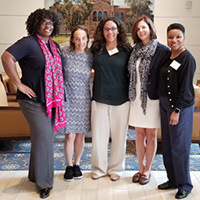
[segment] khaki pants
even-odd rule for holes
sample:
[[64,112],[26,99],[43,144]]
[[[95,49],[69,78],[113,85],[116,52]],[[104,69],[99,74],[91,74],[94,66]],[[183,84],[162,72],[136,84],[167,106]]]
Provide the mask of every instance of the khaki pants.
[[[92,113],[91,117],[92,133],[92,157],[91,161],[92,165],[92,171],[100,176],[113,173],[120,174],[124,169],[124,164],[126,148],[126,136],[128,127],[129,105],[129,101],[123,104],[118,106],[114,106],[96,102],[92,100]],[[108,145],[110,133],[112,141],[111,145],[109,163],[108,160]]]

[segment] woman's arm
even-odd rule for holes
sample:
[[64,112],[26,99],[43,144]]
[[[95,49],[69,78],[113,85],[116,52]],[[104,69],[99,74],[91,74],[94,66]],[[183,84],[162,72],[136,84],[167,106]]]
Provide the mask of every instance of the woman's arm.
[[36,95],[34,91],[33,90],[22,83],[19,77],[16,66],[16,59],[7,51],[5,51],[2,55],[1,57],[3,66],[6,73],[9,77],[11,81],[15,84],[20,91],[28,96],[29,98],[36,97]]

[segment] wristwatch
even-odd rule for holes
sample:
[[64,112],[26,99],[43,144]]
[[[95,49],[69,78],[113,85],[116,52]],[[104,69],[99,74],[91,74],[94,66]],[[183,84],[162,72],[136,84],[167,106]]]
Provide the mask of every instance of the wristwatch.
[[176,113],[180,113],[180,109],[179,108],[175,108],[174,112]]

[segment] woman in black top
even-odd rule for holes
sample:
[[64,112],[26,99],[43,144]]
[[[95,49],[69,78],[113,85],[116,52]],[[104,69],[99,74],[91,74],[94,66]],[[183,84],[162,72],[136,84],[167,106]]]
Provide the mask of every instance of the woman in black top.
[[[59,127],[64,127],[66,124],[64,102],[64,92],[62,71],[61,58],[59,47],[50,37],[59,33],[59,23],[57,15],[51,11],[44,9],[38,9],[30,14],[27,20],[26,25],[28,36],[19,40],[5,51],[2,56],[2,60],[5,71],[12,81],[17,87],[17,98],[21,109],[29,124],[31,137],[31,151],[28,177],[30,181],[34,182],[39,190],[41,199],[50,196],[50,191],[53,187],[54,167],[53,146],[52,141],[54,133]],[[22,74],[22,79],[19,78],[16,68],[16,62],[18,62],[20,66]]]
[[[131,48],[126,38],[125,30],[121,22],[115,18],[108,18],[103,20],[99,23],[94,36],[94,40],[91,48],[94,55],[93,67],[95,72],[94,79],[92,105],[92,117],[91,121],[92,137],[92,179],[97,179],[108,174],[111,180],[115,181],[119,179],[120,175],[124,168],[124,162],[126,146],[126,134],[128,126],[129,101],[128,96],[129,77],[128,74],[127,65]],[[109,164],[108,161],[108,145],[110,132],[112,140]]]
[[169,25],[167,32],[167,41],[168,45],[171,49],[171,54],[162,67],[160,72],[159,89],[161,117],[162,141],[162,146],[164,163],[167,173],[168,181],[158,186],[159,189],[163,189],[178,188],[178,191],[175,196],[178,199],[186,198],[193,188],[191,181],[189,171],[189,159],[190,147],[192,135],[194,100],[193,78],[196,67],[195,60],[189,51],[184,47],[185,33],[185,29],[183,25],[176,23]]

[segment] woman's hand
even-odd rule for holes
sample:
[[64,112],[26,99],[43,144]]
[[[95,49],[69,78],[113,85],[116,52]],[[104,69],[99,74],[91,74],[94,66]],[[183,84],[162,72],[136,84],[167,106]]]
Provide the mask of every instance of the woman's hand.
[[179,119],[180,113],[175,113],[177,112],[173,111],[170,117],[170,121],[169,124],[172,125],[177,125],[179,121]]
[[25,85],[22,83],[16,87],[23,93],[29,97],[29,98],[36,97],[36,95],[34,91],[29,87]]

